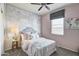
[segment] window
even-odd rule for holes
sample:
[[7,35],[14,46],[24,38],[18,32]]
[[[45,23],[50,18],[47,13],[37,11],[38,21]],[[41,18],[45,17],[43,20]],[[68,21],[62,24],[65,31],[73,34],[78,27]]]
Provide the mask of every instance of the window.
[[60,10],[60,11],[50,14],[51,26],[51,32],[52,34],[63,35],[64,33],[64,10]]
[[64,28],[63,30],[64,26],[64,18],[57,18],[59,19],[55,19],[51,20],[51,33],[54,34],[63,35],[64,33]]

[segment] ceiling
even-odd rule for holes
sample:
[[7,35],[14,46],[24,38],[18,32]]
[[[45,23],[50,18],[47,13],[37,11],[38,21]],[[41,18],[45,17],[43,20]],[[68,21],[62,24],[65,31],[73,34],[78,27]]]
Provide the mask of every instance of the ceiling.
[[39,15],[42,15],[47,13],[58,8],[65,6],[69,4],[71,3],[56,3],[48,5],[48,6],[50,9],[51,10],[47,10],[44,6],[39,12],[38,10],[41,5],[33,5],[29,3],[9,3],[12,5],[22,9],[27,10],[31,12],[35,13]]

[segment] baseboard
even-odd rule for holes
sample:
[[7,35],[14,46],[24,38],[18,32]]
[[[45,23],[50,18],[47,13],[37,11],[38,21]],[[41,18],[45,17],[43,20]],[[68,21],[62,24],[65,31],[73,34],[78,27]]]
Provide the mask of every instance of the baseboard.
[[78,53],[78,51],[65,47],[60,46],[58,45],[57,47],[63,48],[71,51],[74,52]]

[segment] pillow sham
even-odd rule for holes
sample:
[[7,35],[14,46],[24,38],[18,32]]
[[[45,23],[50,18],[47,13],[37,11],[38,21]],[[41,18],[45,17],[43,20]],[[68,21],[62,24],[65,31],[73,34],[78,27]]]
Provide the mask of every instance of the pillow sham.
[[22,40],[31,40],[32,38],[32,36],[22,32],[21,34]]
[[32,34],[31,33],[32,39],[37,40],[39,37],[40,36],[36,33]]

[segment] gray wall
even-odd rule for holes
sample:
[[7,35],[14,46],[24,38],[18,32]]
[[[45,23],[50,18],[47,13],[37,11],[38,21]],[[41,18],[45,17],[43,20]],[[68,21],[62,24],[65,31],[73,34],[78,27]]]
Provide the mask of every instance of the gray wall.
[[33,28],[37,31],[40,32],[40,16],[31,12],[20,9],[9,4],[6,4],[6,21],[8,26],[12,23],[16,24],[15,23],[19,26],[20,31],[21,30],[23,29],[27,26],[29,26]]
[[[64,29],[64,35],[63,36],[59,35],[57,35],[51,34],[51,25],[50,18],[49,14],[45,14],[47,15],[43,15],[42,18],[41,22],[42,26],[42,36],[43,36],[52,40],[55,40],[56,41],[58,46],[61,47],[71,50],[77,52],[79,48],[79,30],[78,30]],[[70,18],[75,18],[73,17],[78,18],[79,18],[79,4],[71,4],[73,5],[66,6],[65,9],[65,19]]]

